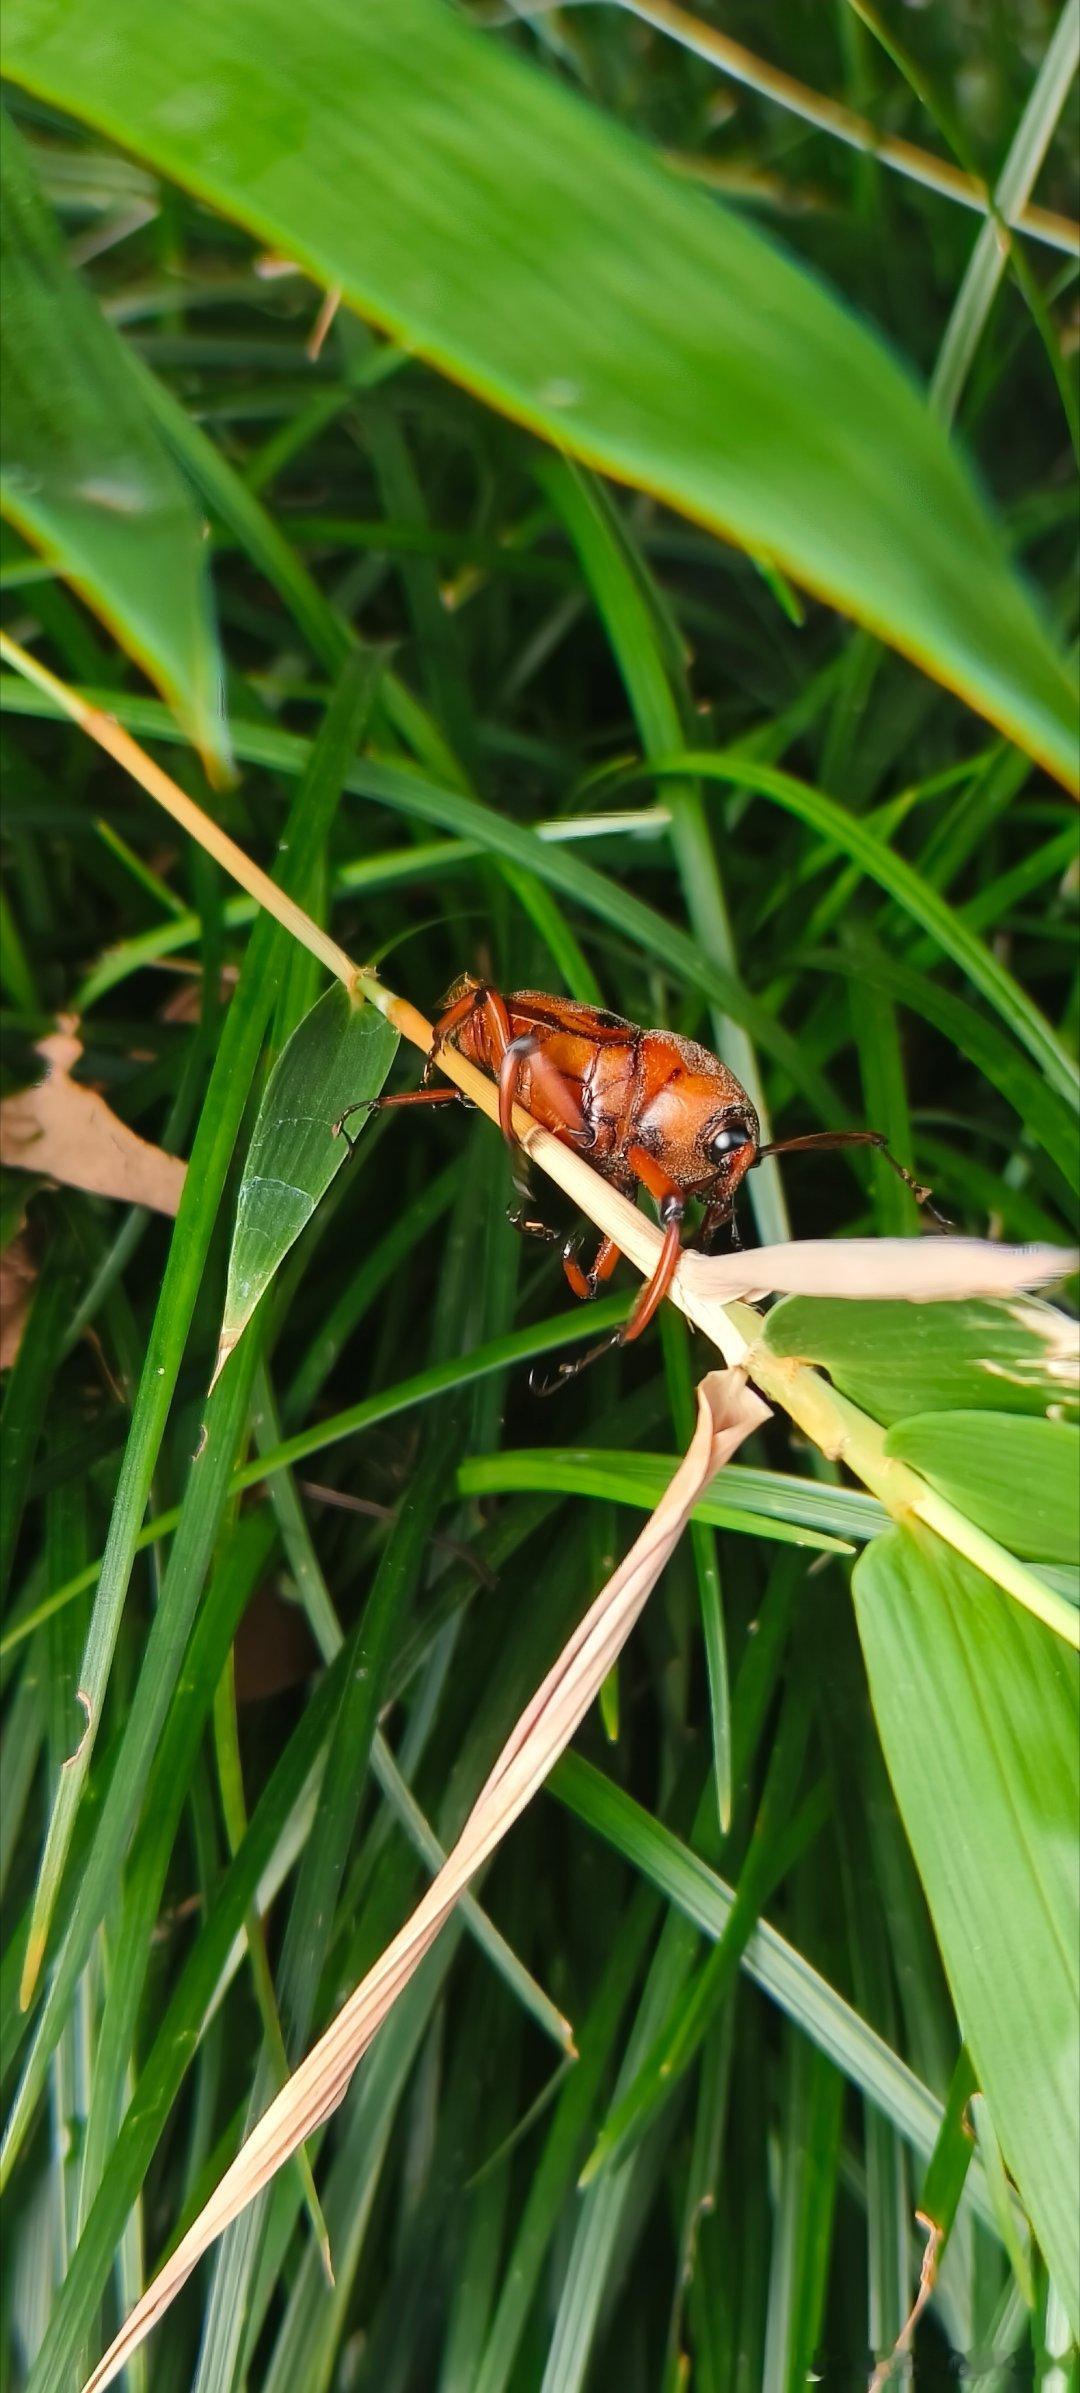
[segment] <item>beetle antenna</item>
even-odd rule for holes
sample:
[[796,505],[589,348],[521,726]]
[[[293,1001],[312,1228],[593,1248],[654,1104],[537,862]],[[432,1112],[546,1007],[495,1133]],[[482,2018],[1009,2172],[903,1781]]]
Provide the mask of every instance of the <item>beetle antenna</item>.
[[368,1113],[374,1109],[375,1100],[358,1101],[346,1108],[344,1112],[331,1126],[331,1136],[343,1138],[350,1157],[355,1153],[357,1137],[351,1136],[345,1126],[346,1122],[356,1113]]
[[908,1188],[917,1202],[943,1230],[951,1230],[955,1225],[933,1204],[931,1188],[918,1182],[891,1152],[883,1134],[868,1130],[848,1130],[808,1134],[791,1139],[767,1143],[759,1147],[755,1160],[755,1165],[765,1157],[788,1153],[828,1151],[858,1145],[871,1147],[882,1155],[894,1172]]

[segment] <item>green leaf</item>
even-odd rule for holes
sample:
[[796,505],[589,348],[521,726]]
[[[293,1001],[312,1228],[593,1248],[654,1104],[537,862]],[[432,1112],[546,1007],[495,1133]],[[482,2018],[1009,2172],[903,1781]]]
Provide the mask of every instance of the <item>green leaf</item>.
[[918,1527],[891,1532],[868,1548],[853,1573],[856,1610],[879,1732],[902,1816],[925,1889],[962,2030],[1005,2157],[1074,2324],[1080,2324],[1080,2280],[1075,2225],[1079,2204],[1080,2112],[1076,2027],[1080,1945],[1075,1830],[1080,1802],[1076,1664],[1061,1643],[934,1537]]
[[354,1000],[336,983],[305,1017],[287,1043],[271,1072],[257,1116],[239,1192],[217,1366],[220,1370],[281,1263],[349,1154],[347,1141],[334,1127],[348,1108],[374,1099],[380,1093],[398,1044],[398,1034],[374,1007]]
[[924,2217],[946,2237],[951,2231],[975,2148],[975,2139],[967,2117],[968,2103],[977,2083],[969,2052],[963,2046],[955,2065],[939,2136],[927,2167],[917,2205]]
[[276,0],[251,0],[239,15],[198,0],[180,16],[117,0],[74,18],[51,0],[8,0],[4,71],[35,94],[98,126],[342,293],[363,314],[496,407],[572,453],[646,489],[775,565],[888,639],[1070,781],[1075,772],[1075,720],[1068,678],[959,459],[923,399],[877,341],[748,224],[671,176],[644,148],[490,35],[481,37],[436,0],[399,0],[394,10],[322,0],[297,13]]
[[[877,1534],[889,1518],[876,1500],[859,1491],[732,1463],[716,1483],[722,1494],[707,1493],[695,1508],[693,1517],[713,1526],[828,1549]],[[583,1448],[506,1451],[471,1458],[458,1467],[457,1483],[460,1494],[473,1498],[515,1490],[540,1490],[654,1509],[673,1474],[678,1457]]]
[[912,1464],[931,1484],[979,1522],[980,1526],[1017,1554],[1039,1561],[1073,1563],[1080,1561],[1080,1431],[1071,1423],[1002,1413],[960,1411],[947,1415],[918,1415],[894,1425],[886,1441],[886,1451]]
[[839,1388],[878,1420],[890,1424],[910,1415],[974,1409],[1033,1415],[1075,1410],[1078,1397],[1078,1348],[1075,1324],[1051,1306],[1032,1300],[916,1304],[867,1301],[858,1303],[796,1297],[779,1304],[769,1315],[764,1338],[770,1353],[823,1365]]
[[561,2208],[574,2186],[587,2124],[610,2060],[618,2026],[639,1970],[646,1937],[655,1930],[655,1900],[644,1887],[626,1911],[583,2025],[577,2031],[578,2057],[562,2091],[550,2128],[530,2171],[528,2195],[472,2393],[505,2393],[548,2246],[556,2231]]
[[222,710],[222,673],[210,608],[203,523],[151,417],[125,346],[64,260],[57,233],[35,185],[26,149],[6,115],[0,117],[0,194],[2,198],[3,348],[3,431],[0,458],[0,510],[80,594],[154,680],[208,764],[220,772],[229,760]]
[[832,2219],[840,2181],[843,2081],[829,2060],[805,2038],[788,2034],[786,2042],[785,2098],[778,2154],[777,2221],[769,2275],[764,2382],[793,2390],[815,2382],[814,2356],[819,2344],[828,2285]]
[[955,1049],[974,1063],[979,1073],[1005,1097],[1022,1127],[1022,1140],[1039,1139],[1070,1188],[1077,1186],[1078,1162],[1074,1104],[1066,1105],[1001,1030],[980,1011],[922,970],[902,962],[853,922],[845,924],[845,948],[801,957],[808,968],[848,977],[858,989],[867,984],[923,1017]]
[[795,1801],[805,1753],[809,1711],[804,1689],[796,1689],[786,1702],[772,1747],[768,1776],[754,1832],[750,1840],[728,1918],[705,1963],[675,2003],[628,2088],[612,2106],[581,2175],[582,2185],[626,2157],[651,2117],[670,2097],[710,2027],[716,2023],[762,1910],[795,1858],[822,1825],[822,1805],[816,1796],[796,1810]]
[[75,1283],[73,1260],[63,1236],[55,1242],[33,1300],[20,1346],[9,1375],[0,1416],[0,1589],[5,1589],[17,1544],[31,1470],[48,1413],[49,1389],[70,1319]]

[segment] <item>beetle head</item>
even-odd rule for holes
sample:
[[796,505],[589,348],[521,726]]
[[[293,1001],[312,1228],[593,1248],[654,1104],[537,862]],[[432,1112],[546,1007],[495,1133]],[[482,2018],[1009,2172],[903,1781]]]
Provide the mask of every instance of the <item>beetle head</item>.
[[741,1090],[739,1098],[727,1104],[702,1126],[698,1142],[708,1177],[702,1181],[700,1193],[707,1194],[710,1204],[730,1202],[746,1172],[756,1160],[760,1139],[760,1127],[755,1109]]
[[744,1089],[729,1068],[697,1043],[670,1033],[650,1034],[646,1091],[635,1126],[637,1136],[663,1166],[684,1194],[703,1197],[710,1206],[730,1200],[756,1158],[760,1137],[758,1116]]

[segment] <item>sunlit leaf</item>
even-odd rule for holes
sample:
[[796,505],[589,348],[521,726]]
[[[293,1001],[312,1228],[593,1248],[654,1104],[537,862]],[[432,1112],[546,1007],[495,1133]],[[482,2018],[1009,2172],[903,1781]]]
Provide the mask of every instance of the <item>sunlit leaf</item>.
[[793,1298],[772,1310],[765,1337],[771,1352],[825,1366],[838,1387],[879,1420],[890,1423],[909,1415],[975,1408],[1032,1415],[1076,1409],[1080,1355],[1075,1323],[1052,1307],[1030,1299],[939,1304],[850,1303]]
[[1080,1431],[1073,1424],[1012,1414],[960,1411],[947,1415],[919,1415],[896,1424],[889,1434],[886,1451],[911,1463],[929,1482],[974,1517],[991,1534],[1017,1553],[1044,1562],[1073,1563],[1080,1561]]
[[1075,711],[1068,678],[942,426],[882,345],[748,224],[678,181],[623,131],[436,0],[399,0],[394,8],[321,0],[298,12],[275,0],[250,0],[240,13],[197,0],[180,14],[115,0],[75,15],[47,0],[7,0],[4,67],[14,80],[111,135],[314,273],[366,316],[507,414],[623,480],[646,487],[873,627],[1070,780],[1075,776]]

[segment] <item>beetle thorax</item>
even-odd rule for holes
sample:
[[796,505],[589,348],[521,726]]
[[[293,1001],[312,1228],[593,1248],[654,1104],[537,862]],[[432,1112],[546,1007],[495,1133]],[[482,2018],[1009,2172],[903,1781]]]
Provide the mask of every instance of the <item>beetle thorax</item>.
[[[696,1042],[669,1032],[647,1032],[644,1041],[642,1085],[634,1128],[635,1141],[662,1162],[676,1185],[686,1193],[703,1193],[737,1185],[756,1151],[759,1135],[756,1112],[737,1078],[721,1061]],[[742,1158],[734,1154],[719,1167],[709,1152],[709,1142],[727,1121],[746,1126],[747,1139]]]

